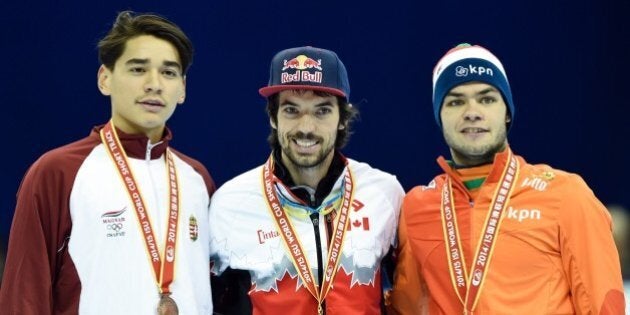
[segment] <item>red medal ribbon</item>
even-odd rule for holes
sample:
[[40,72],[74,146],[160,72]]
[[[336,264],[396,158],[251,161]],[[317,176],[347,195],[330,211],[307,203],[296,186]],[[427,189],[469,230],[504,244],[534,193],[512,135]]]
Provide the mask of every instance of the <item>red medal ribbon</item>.
[[115,165],[124,184],[136,213],[138,220],[145,242],[145,247],[154,271],[155,278],[161,294],[170,294],[169,287],[174,278],[174,268],[176,253],[176,247],[179,212],[179,187],[177,177],[177,173],[172,153],[168,148],[166,152],[166,161],[168,174],[169,192],[169,206],[167,231],[164,249],[164,254],[160,255],[158,246],[143,198],[128,162],[128,158],[120,142],[112,121],[109,121],[100,132],[101,140]]
[[327,256],[327,262],[324,268],[323,280],[321,285],[322,291],[318,290],[309,263],[298,236],[295,232],[289,219],[281,205],[274,184],[276,180],[272,173],[272,166],[273,160],[271,156],[263,166],[262,171],[263,185],[265,198],[269,209],[283,238],[286,248],[299,275],[307,290],[316,298],[321,310],[321,305],[330,289],[337,271],[340,260],[340,256],[349,221],[349,210],[352,202],[354,187],[354,181],[348,165],[346,171],[344,175],[344,190],[342,202],[333,232],[333,238]]
[[457,222],[452,189],[452,182],[449,176],[442,189],[441,213],[446,252],[452,284],[458,297],[464,308],[464,313],[472,313],[476,306],[487,274],[495,245],[499,234],[500,225],[504,216],[503,212],[507,207],[520,167],[518,161],[509,150],[507,161],[487,214],[481,236],[478,242],[473,263],[468,273]]

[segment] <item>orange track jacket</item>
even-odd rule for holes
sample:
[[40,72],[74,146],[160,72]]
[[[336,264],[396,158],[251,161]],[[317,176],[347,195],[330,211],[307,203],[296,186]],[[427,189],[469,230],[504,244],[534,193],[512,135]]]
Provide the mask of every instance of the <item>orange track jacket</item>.
[[[522,157],[517,156],[520,166],[511,196],[503,217],[474,314],[623,314],[625,305],[619,258],[612,236],[612,225],[610,215],[580,176],[551,168],[546,165],[528,165]],[[441,192],[447,176],[451,176],[455,211],[468,275],[487,214],[508,157],[508,149],[496,156],[492,170],[481,187],[476,198],[472,200],[459,175],[440,157],[438,163],[446,173],[438,176],[428,185],[413,188],[404,199],[399,232],[400,244],[394,287],[391,297],[390,314],[463,314],[463,306],[456,293],[450,274],[441,216]]]

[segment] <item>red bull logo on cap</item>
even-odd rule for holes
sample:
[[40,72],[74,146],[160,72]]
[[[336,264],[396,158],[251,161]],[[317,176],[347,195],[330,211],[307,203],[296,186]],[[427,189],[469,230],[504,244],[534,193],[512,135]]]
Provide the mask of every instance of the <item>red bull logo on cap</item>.
[[[295,73],[282,72],[281,77],[281,83],[284,84],[294,82],[308,82],[321,83],[323,74],[322,73],[321,59],[316,60],[305,55],[300,55],[296,57],[288,60],[285,59],[281,71],[284,71],[290,69],[296,69]],[[318,71],[310,72],[313,70],[320,70]]]
[[295,69],[299,70],[310,69],[314,68],[321,71],[322,70],[321,63],[321,59],[315,60],[311,58],[304,55],[300,55],[296,57],[289,60],[284,59],[282,71],[289,69]]

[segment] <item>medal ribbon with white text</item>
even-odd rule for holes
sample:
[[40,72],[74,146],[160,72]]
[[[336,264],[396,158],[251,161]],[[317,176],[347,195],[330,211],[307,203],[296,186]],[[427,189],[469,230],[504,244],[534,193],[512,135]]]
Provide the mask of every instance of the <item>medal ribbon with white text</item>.
[[340,209],[333,232],[333,238],[328,252],[321,289],[322,291],[318,290],[309,263],[298,236],[295,232],[288,217],[280,204],[274,184],[275,179],[272,173],[272,165],[273,161],[271,156],[263,166],[263,181],[264,193],[268,207],[287,248],[293,263],[298,272],[302,281],[307,289],[317,300],[320,307],[331,287],[339,265],[341,251],[345,237],[349,220],[349,210],[352,203],[354,183],[352,175],[348,166],[344,175],[344,191]]
[[117,169],[125,186],[136,213],[145,242],[145,246],[153,269],[156,281],[162,295],[166,295],[170,294],[169,287],[174,278],[174,270],[179,212],[179,189],[177,173],[172,153],[168,148],[166,152],[166,161],[168,174],[169,192],[169,204],[168,221],[164,253],[164,255],[160,255],[157,242],[145,205],[144,201],[132,171],[129,165],[127,156],[120,142],[112,121],[109,121],[100,132],[101,139]]
[[452,284],[459,299],[463,303],[465,313],[471,313],[475,308],[481,292],[483,283],[489,270],[489,266],[505,209],[506,209],[518,175],[519,167],[518,161],[509,150],[507,161],[487,214],[481,236],[477,244],[472,266],[469,273],[467,268],[458,227],[452,188],[452,182],[449,176],[442,188],[441,213],[446,252]]

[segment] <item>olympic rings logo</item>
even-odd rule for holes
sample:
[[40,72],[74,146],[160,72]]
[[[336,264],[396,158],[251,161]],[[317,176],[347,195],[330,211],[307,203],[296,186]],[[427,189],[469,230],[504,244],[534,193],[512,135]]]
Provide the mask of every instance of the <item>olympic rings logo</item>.
[[108,230],[112,230],[116,232],[120,231],[123,227],[123,224],[121,223],[111,223],[113,224],[108,224],[107,227]]

